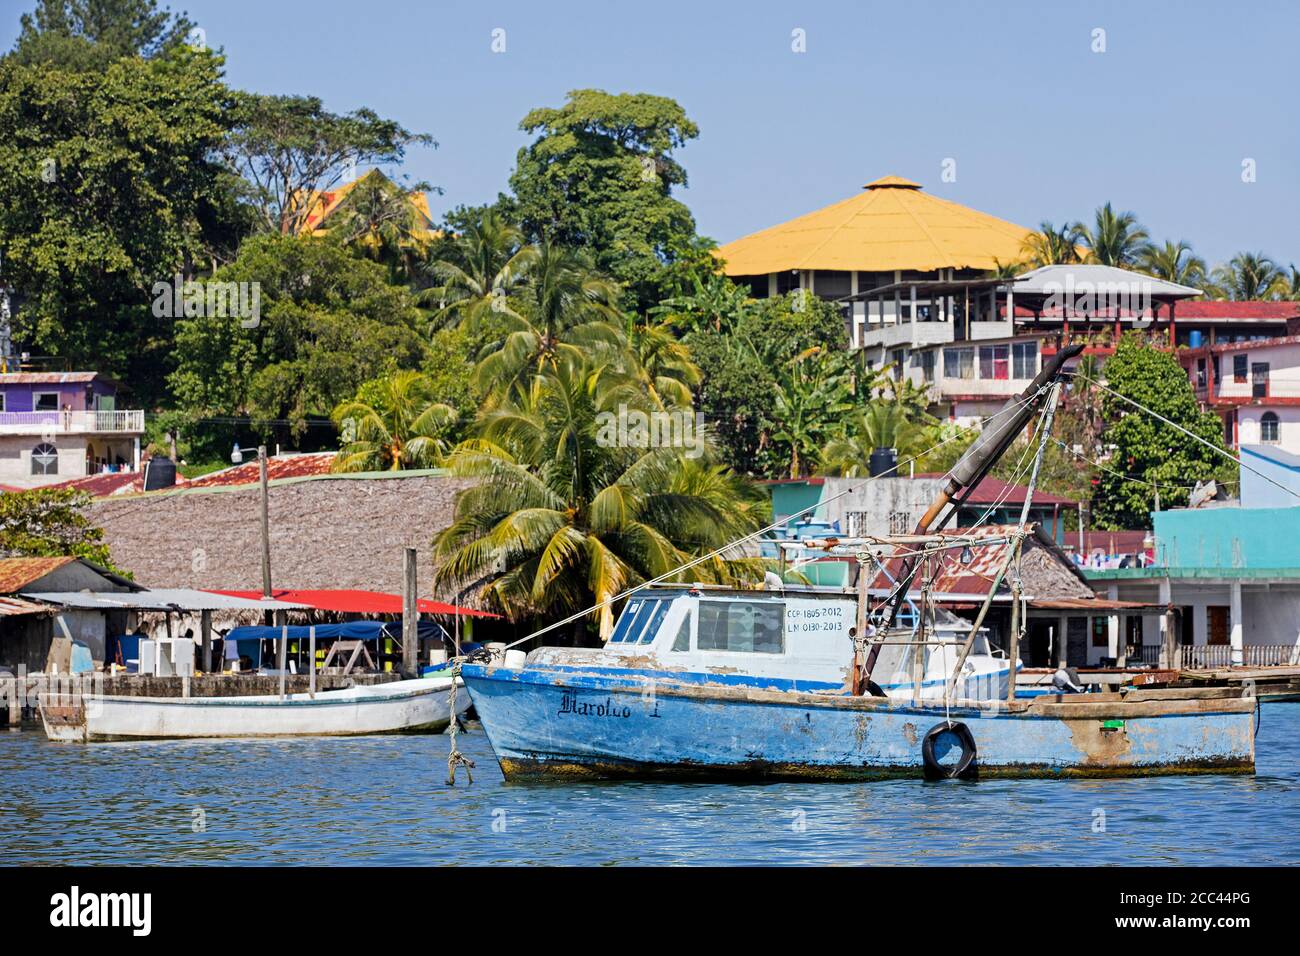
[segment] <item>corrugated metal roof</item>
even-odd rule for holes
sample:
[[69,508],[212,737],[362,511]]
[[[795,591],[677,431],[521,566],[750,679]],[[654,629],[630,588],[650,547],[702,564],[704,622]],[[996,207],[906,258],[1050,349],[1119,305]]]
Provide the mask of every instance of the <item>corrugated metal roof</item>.
[[[401,595],[366,590],[348,589],[273,589],[271,594],[288,601],[294,601],[315,609],[346,613],[368,613],[401,614],[403,610],[403,600]],[[431,614],[492,618],[499,618],[501,615],[429,599],[420,598],[417,602],[418,611]],[[212,593],[229,595],[250,596],[259,592],[219,590]]]
[[278,600],[252,599],[193,589],[157,589],[133,593],[113,592],[27,592],[25,597],[67,607],[100,610],[202,611],[249,610],[303,610],[307,605]]
[[68,556],[58,557],[13,557],[0,559],[0,594],[12,594],[22,591],[30,584],[77,559]]
[[11,373],[0,373],[0,385],[17,384],[70,384],[91,382],[100,376],[98,372],[13,372]]
[[728,243],[718,250],[728,276],[761,275],[797,269],[880,271],[907,270],[930,271],[942,268],[992,269],[998,264],[1019,261],[1029,229],[926,193],[914,182],[888,175],[867,185],[861,193],[816,211]]
[[[1090,282],[1095,290],[1100,286],[1135,287],[1152,296],[1171,298],[1202,296],[1201,290],[1140,273],[1111,266],[1092,264],[1045,265],[1017,276],[1012,287],[1014,295],[1028,294],[1039,295],[1083,294],[1087,290],[1080,286]],[[1183,307],[1179,305],[1179,314],[1182,318]]]

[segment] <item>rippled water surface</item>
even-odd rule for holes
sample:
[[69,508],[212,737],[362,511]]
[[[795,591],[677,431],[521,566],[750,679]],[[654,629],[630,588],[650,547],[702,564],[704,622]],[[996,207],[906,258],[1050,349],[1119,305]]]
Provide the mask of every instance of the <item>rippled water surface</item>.
[[1300,864],[1300,703],[1265,704],[1257,747],[1257,775],[1116,780],[753,784],[597,783],[505,784],[482,731],[461,735],[461,749],[477,763],[473,786],[446,787],[446,736],[55,745],[36,730],[0,733],[0,829],[17,860],[45,864],[532,864],[887,864]]

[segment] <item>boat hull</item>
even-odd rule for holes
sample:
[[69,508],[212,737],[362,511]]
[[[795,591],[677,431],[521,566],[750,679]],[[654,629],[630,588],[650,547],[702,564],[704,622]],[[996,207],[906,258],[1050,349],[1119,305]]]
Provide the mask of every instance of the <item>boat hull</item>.
[[678,684],[594,674],[466,665],[461,672],[505,776],[688,777],[859,779],[924,776],[923,737],[947,718],[966,724],[976,744],[979,776],[1115,776],[1188,773],[1251,773],[1254,767],[1254,700],[1231,697],[1158,697],[1154,691],[1142,699],[1070,699],[960,706],[715,684]]
[[[64,742],[138,739],[363,735],[393,733],[438,732],[449,725],[451,678],[429,678],[305,695],[196,698],[157,698],[93,695],[73,700],[41,697],[42,721],[49,739]],[[456,713],[463,714],[471,703],[463,688],[457,696]]]

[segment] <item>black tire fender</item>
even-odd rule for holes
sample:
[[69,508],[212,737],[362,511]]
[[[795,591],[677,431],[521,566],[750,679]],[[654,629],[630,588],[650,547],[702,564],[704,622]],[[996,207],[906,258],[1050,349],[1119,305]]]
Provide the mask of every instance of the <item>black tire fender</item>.
[[[972,733],[965,723],[957,721],[945,720],[931,728],[924,737],[922,744],[922,754],[926,780],[934,780],[954,778],[963,779],[974,779],[977,774],[977,749]],[[934,756],[934,742],[944,733],[951,733],[957,737],[962,747],[961,757],[954,766],[942,766]]]

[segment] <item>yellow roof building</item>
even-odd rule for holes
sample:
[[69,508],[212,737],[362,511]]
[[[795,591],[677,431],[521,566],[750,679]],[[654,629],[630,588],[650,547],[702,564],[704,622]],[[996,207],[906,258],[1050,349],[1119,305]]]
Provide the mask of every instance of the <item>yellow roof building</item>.
[[1022,259],[1021,245],[1032,230],[923,192],[919,184],[896,176],[887,176],[868,183],[858,195],[724,245],[716,253],[725,261],[724,271],[730,276],[758,276],[797,270],[888,272],[900,270],[927,272],[943,269],[990,269]]

